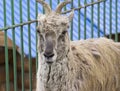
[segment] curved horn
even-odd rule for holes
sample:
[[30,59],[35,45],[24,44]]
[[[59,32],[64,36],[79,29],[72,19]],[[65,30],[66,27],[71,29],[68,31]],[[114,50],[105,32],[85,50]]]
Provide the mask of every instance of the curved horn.
[[70,1],[72,0],[67,0],[63,2],[58,5],[55,12],[57,13],[61,13],[62,8],[67,4],[72,2]]
[[35,0],[38,2],[43,5],[44,9],[45,9],[45,13],[48,14],[51,12],[51,8],[50,7],[45,1],[41,0]]

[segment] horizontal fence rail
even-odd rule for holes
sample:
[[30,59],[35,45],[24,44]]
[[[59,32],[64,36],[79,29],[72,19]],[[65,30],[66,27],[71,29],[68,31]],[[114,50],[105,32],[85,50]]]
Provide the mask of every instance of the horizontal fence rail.
[[[86,4],[83,6],[79,6],[78,8],[72,8],[71,10],[67,10],[61,13],[64,14],[71,12],[73,9],[75,10],[79,10],[83,8],[89,7],[89,6],[103,2],[107,1],[105,0],[98,0],[98,1],[87,4]],[[11,29],[17,27],[29,24],[37,22],[37,20],[30,20],[32,21],[25,22],[18,24],[13,25],[11,26],[5,27],[0,29],[0,31],[5,30]],[[73,7],[73,6],[72,5],[72,7]]]
[[18,24],[17,24],[10,26],[0,29],[0,31],[6,30],[14,28],[21,26],[27,25],[33,23],[37,22],[37,20],[30,20],[32,21],[25,22]]
[[77,10],[88,7],[92,5],[98,4],[102,2],[105,2],[107,0],[97,0],[99,1],[88,3],[90,4],[86,4],[86,0],[84,6],[80,6],[80,4],[78,8],[73,8],[71,9],[71,10],[67,10],[67,11],[62,12],[62,14],[69,13],[71,11],[72,11],[72,10],[73,9],[76,10]]

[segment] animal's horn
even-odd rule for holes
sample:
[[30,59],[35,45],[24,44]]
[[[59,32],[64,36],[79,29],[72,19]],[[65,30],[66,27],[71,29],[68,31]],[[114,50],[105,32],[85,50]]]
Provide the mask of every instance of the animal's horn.
[[61,13],[62,8],[67,4],[72,2],[70,1],[72,0],[67,0],[63,2],[58,5],[56,9],[56,13]]
[[51,12],[51,8],[50,7],[45,1],[41,0],[35,0],[38,2],[43,5],[44,9],[45,9],[45,13],[48,14]]

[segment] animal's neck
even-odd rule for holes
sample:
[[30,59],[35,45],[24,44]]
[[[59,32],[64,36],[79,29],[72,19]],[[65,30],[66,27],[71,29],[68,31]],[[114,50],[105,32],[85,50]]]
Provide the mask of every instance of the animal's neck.
[[[69,59],[65,58],[61,60],[59,60],[59,62],[51,64],[44,63],[46,64],[42,65],[41,66],[41,70],[42,70],[44,71],[40,73],[44,75],[44,79],[45,78],[47,83],[48,83],[52,80],[56,82],[57,81],[60,79],[61,76],[66,75],[67,75],[68,71],[68,66],[67,68],[68,64],[68,60]],[[57,79],[58,77],[59,79]],[[44,72],[45,73],[43,73],[43,72]]]
[[[68,59],[71,57],[66,57],[69,56],[70,56],[70,52],[67,56],[61,60],[58,61],[60,62],[58,62],[54,64],[54,63],[50,65],[47,64],[41,65],[41,70],[40,75],[41,81],[44,85],[45,86],[47,87],[45,88],[49,88],[49,89],[57,87],[55,88],[57,89],[61,89],[62,87],[60,86],[67,86],[67,83],[70,83],[70,79],[73,79],[71,77],[72,77],[71,72],[69,72],[73,70],[73,68],[70,64],[70,60]],[[60,90],[55,90],[58,91]],[[71,76],[70,78],[70,74]],[[48,90],[50,91],[52,90]]]

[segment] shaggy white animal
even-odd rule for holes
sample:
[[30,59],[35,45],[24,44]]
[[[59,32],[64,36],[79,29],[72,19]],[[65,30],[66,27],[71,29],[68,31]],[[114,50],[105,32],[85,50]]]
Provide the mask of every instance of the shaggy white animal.
[[36,0],[39,2],[44,6],[45,10],[45,15],[39,14],[38,17],[38,25],[37,29],[38,33],[38,55],[39,59],[38,62],[37,83],[36,91],[120,91],[120,44],[116,43],[111,40],[104,38],[75,41],[71,42],[69,38],[67,30],[69,29],[69,24],[73,17],[73,10],[68,17],[64,15],[64,16],[60,14],[61,12],[62,7],[69,3],[70,3],[70,1],[66,1],[58,5],[56,10],[55,11],[51,11],[51,7],[42,0]]

